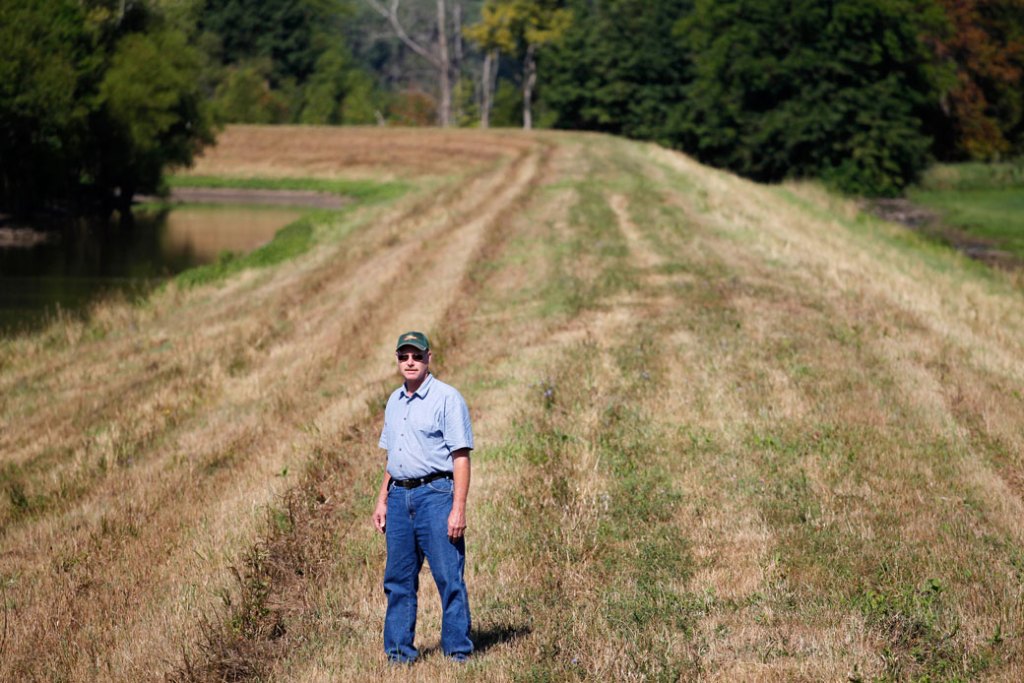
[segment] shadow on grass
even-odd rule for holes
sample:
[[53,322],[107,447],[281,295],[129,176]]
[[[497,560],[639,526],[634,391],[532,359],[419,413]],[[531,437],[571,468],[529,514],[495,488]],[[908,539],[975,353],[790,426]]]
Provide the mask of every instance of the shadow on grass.
[[[474,630],[471,636],[474,646],[473,657],[481,656],[489,650],[497,646],[512,642],[531,633],[532,629],[524,624],[522,625],[505,624]],[[441,651],[439,644],[422,648],[421,657],[431,656]]]
[[475,631],[472,637],[474,644],[474,654],[482,654],[496,646],[511,642],[530,634],[532,630],[528,625],[505,624],[493,626],[489,628]]

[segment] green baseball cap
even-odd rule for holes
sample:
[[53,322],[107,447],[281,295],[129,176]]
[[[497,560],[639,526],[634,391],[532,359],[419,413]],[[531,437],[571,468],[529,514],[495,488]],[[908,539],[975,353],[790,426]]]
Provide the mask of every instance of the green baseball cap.
[[429,350],[430,346],[429,341],[425,334],[415,331],[410,331],[399,336],[396,346],[396,350],[404,346],[412,346],[423,351]]

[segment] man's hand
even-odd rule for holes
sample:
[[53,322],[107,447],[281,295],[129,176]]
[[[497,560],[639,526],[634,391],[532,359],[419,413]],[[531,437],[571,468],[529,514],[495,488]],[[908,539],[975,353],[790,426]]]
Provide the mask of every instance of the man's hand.
[[453,507],[448,519],[448,536],[453,541],[457,540],[463,537],[466,526],[466,518],[464,509]]
[[380,488],[376,506],[372,516],[372,521],[375,527],[381,534],[385,533],[385,527],[387,512],[388,491],[390,482],[390,475],[385,471],[382,483]]
[[387,500],[386,498],[382,500],[378,500],[378,502],[372,516],[373,524],[378,531],[383,534],[385,531],[385,527],[387,512]]
[[468,448],[456,450],[452,453],[453,465],[453,498],[452,509],[448,519],[448,536],[453,541],[463,538],[466,525],[466,517],[465,512],[471,473],[471,468]]

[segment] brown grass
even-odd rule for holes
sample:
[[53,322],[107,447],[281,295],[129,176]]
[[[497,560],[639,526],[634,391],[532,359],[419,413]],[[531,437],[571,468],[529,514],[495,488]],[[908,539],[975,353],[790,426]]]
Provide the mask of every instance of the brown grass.
[[[207,150],[187,173],[197,175],[296,177],[330,177],[416,178],[427,175],[460,175],[469,167],[490,164],[531,148],[536,142],[531,136],[512,130],[498,136],[484,131],[432,131],[430,135],[422,135],[422,129],[384,129],[372,127],[321,128],[304,126],[260,127],[262,126],[230,126],[219,136],[217,145]],[[283,134],[290,140],[285,146],[279,143]]]
[[[218,287],[164,291],[143,307],[104,304],[87,323],[64,321],[37,335],[0,343],[0,524],[5,611],[0,677],[13,680],[521,680],[799,680],[1022,677],[1024,462],[1024,300],[1014,283],[917,241],[811,186],[762,187],[708,169],[672,152],[598,136],[451,131],[236,127],[196,167],[199,174],[404,177],[419,188],[392,205],[363,208],[321,234],[318,249],[272,270],[247,272]],[[441,352],[438,373],[468,397],[478,439],[471,504],[469,578],[479,654],[466,668],[451,667],[437,652],[440,611],[425,577],[418,634],[425,661],[409,669],[388,669],[380,652],[382,543],[367,521],[383,462],[375,447],[381,401],[395,380],[387,351],[397,329],[431,332]]]

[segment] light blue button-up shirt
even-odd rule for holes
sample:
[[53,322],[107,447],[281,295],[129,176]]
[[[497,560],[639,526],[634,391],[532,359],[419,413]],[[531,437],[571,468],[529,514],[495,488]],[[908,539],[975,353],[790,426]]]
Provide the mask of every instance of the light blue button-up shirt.
[[437,472],[453,472],[452,452],[465,448],[473,449],[473,436],[468,408],[461,394],[454,388],[429,374],[418,390],[410,396],[406,394],[404,385],[393,392],[386,405],[384,424],[379,443],[380,448],[387,450],[387,471],[393,479],[419,478]]

